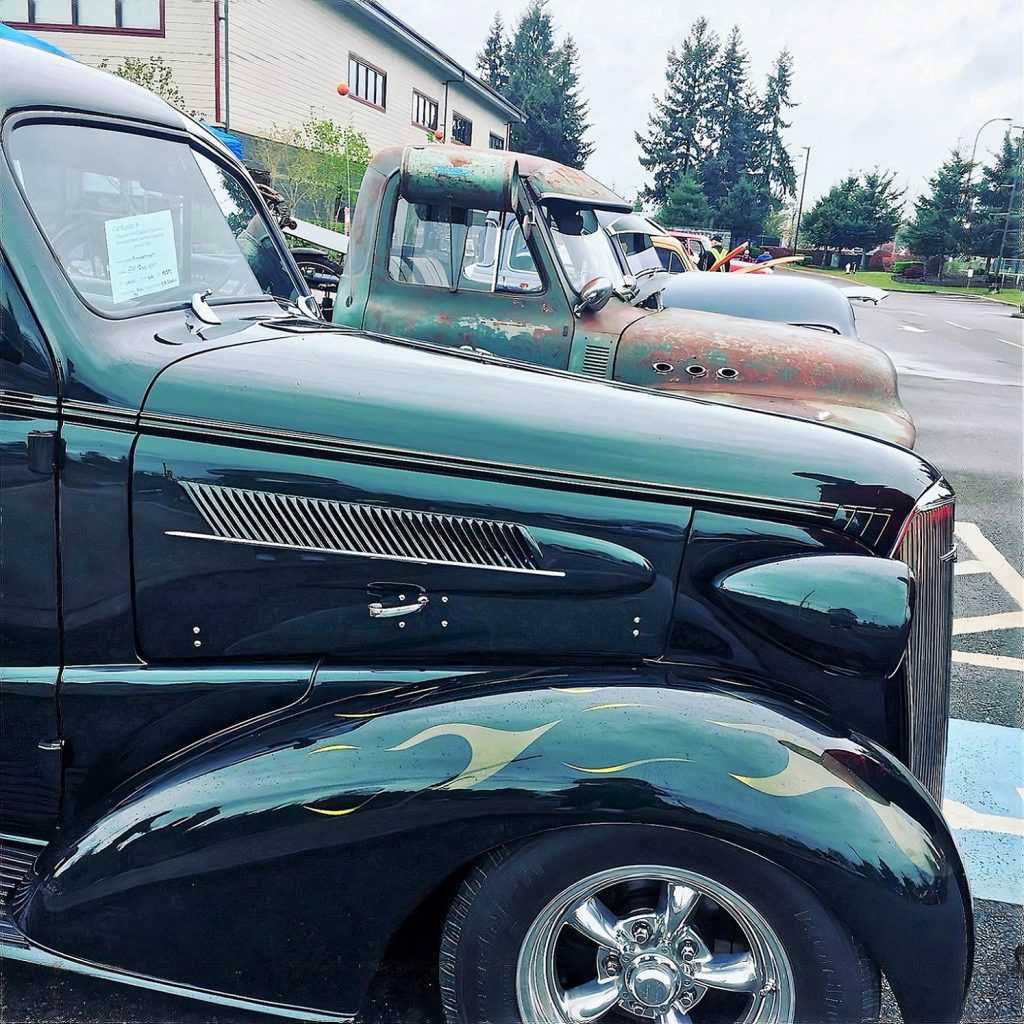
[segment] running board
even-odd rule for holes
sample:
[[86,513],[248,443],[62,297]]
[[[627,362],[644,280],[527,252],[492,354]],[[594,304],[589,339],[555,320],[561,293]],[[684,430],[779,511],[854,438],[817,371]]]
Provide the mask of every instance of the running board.
[[332,1024],[350,1024],[356,1015],[334,1013],[302,1007],[261,1001],[170,982],[92,963],[57,953],[35,944],[18,929],[13,916],[28,893],[25,883],[43,843],[0,835],[0,958],[14,960],[85,975],[107,981],[141,988],[156,992],[253,1012],[283,1017],[294,1020]]

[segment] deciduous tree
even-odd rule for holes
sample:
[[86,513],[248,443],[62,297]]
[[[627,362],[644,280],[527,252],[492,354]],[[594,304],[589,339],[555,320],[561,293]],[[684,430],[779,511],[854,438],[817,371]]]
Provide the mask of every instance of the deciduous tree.
[[146,58],[125,58],[118,66],[110,67],[107,58],[100,62],[99,68],[150,90],[178,109],[192,117],[199,118],[204,116],[201,112],[188,107],[184,97],[174,80],[172,70],[164,61],[161,56]]

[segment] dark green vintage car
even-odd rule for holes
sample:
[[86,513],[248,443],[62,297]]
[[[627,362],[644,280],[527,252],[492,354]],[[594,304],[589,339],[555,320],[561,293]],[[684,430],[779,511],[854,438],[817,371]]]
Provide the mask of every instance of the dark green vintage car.
[[317,320],[301,278],[243,169],[202,129],[145,91],[70,62],[2,42],[0,453],[0,833],[0,951],[6,957],[304,1021],[352,1020],[381,962],[408,948],[438,962],[442,1013],[453,1023],[860,1021],[876,1012],[883,972],[908,1021],[957,1021],[972,967],[972,916],[964,870],[940,810],[948,702],[953,495],[938,473],[912,451],[837,428],[355,331]]

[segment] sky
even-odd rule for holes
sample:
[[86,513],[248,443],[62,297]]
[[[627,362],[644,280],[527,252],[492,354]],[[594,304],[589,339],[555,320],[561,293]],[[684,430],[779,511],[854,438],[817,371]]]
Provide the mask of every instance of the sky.
[[[579,48],[582,92],[589,105],[590,141],[596,146],[586,170],[630,199],[647,181],[633,132],[646,133],[654,95],[663,95],[666,51],[682,44],[694,19],[703,15],[721,38],[737,24],[749,55],[749,74],[761,91],[772,62],[784,46],[794,55],[792,126],[785,135],[799,175],[803,170],[803,146],[810,146],[805,207],[848,173],[880,167],[893,170],[909,201],[927,189],[927,181],[959,142],[969,155],[977,132],[989,118],[1006,116],[1024,125],[1024,4],[1019,0],[762,0],[548,0],[559,37],[571,32]],[[382,0],[386,7],[472,71],[495,11],[512,27],[527,5],[524,0]],[[1006,124],[985,126],[978,144],[978,161],[999,147]]]

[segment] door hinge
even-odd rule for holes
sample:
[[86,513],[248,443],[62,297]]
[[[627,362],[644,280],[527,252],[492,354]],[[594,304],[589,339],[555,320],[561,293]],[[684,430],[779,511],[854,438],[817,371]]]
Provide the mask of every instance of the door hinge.
[[65,447],[64,442],[57,431],[30,431],[27,439],[28,467],[31,472],[40,474],[51,475],[62,467]]

